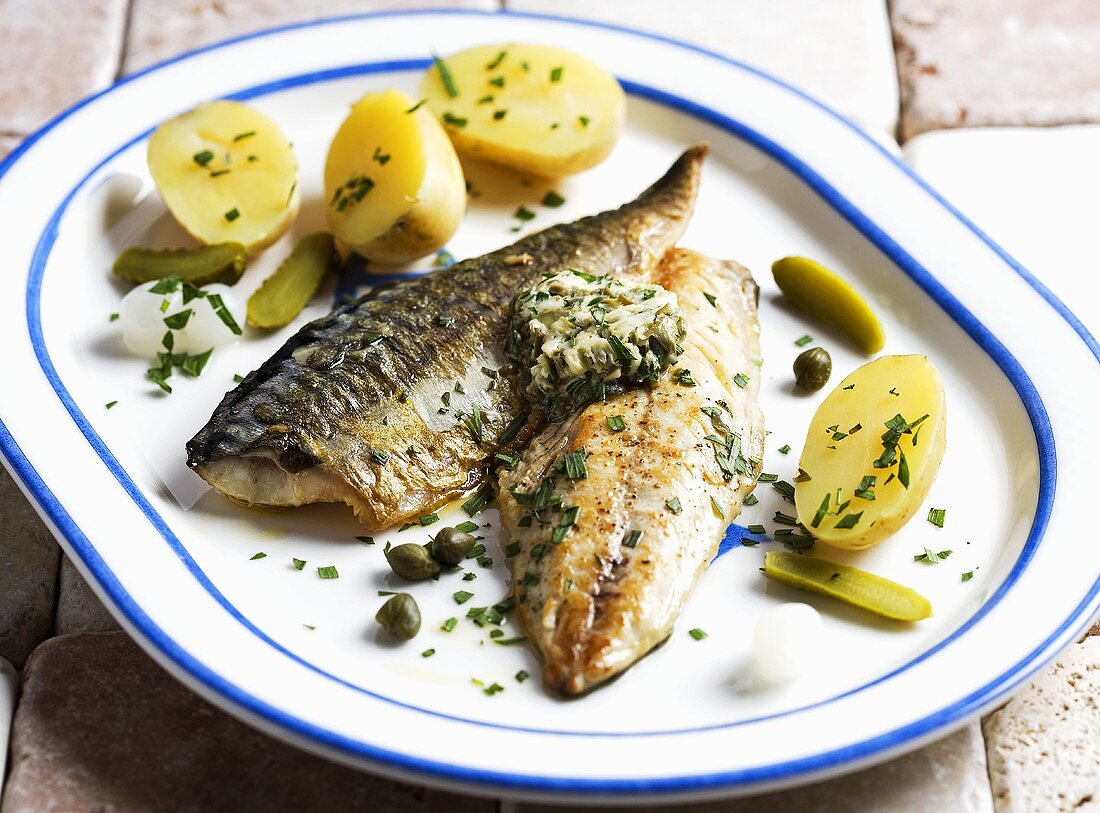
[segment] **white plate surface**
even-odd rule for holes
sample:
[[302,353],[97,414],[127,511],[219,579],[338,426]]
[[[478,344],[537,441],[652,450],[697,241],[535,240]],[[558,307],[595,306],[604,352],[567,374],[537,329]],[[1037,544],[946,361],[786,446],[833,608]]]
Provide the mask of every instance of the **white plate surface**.
[[[375,15],[290,27],[205,49],[147,71],[72,109],[32,138],[0,167],[0,243],[4,248],[0,328],[6,350],[0,389],[0,443],[9,464],[78,565],[129,631],[171,672],[209,699],[276,736],[370,770],[473,792],[544,798],[699,798],[797,783],[885,758],[946,732],[1002,698],[1066,645],[1097,611],[1100,549],[1078,531],[1096,444],[1089,427],[1100,396],[1096,343],[1065,307],[863,132],[814,100],[746,66],[683,44],[597,24],[527,15],[431,12]],[[334,505],[270,514],[241,511],[209,491],[184,466],[183,444],[204,422],[234,376],[258,366],[291,333],[257,336],[215,356],[200,380],[177,382],[175,395],[161,398],[143,378],[146,361],[127,355],[108,317],[122,294],[107,272],[114,255],[128,244],[178,245],[182,239],[151,185],[144,163],[145,136],[159,122],[206,99],[228,96],[248,101],[281,123],[300,157],[304,206],[295,231],[253,264],[240,284],[247,293],[272,271],[297,236],[322,226],[320,172],[328,141],[350,103],[366,90],[397,86],[412,94],[428,55],[489,42],[557,43],[587,55],[618,75],[630,93],[627,132],[607,163],[556,186],[568,202],[557,211],[537,206],[547,186],[477,166],[468,172],[480,194],[449,249],[462,258],[514,240],[511,212],[522,202],[539,212],[529,230],[619,204],[656,178],[685,145],[704,139],[712,145],[696,215],[682,244],[748,264],[762,286],[763,406],[771,433],[764,469],[791,480],[810,416],[823,395],[799,397],[790,386],[796,338],[809,332],[832,351],[838,375],[863,362],[839,337],[801,319],[779,302],[768,268],[780,256],[804,253],[843,270],[870,294],[887,330],[887,353],[927,353],[944,375],[950,408],[948,452],[924,510],[894,538],[859,557],[828,554],[913,586],[932,599],[935,616],[908,629],[876,622],[844,607],[764,582],[758,571],[765,547],[733,546],[705,575],[669,642],[616,682],[578,701],[562,702],[512,675],[539,667],[523,646],[497,647],[463,613],[505,596],[507,580],[492,527],[485,541],[497,562],[466,583],[455,577],[411,587],[425,615],[424,631],[413,643],[395,647],[376,634],[377,590],[392,588],[380,547],[385,540],[427,540],[431,527],[378,536],[374,548],[359,543],[350,513]],[[794,599],[816,605],[825,617],[827,655],[808,678],[780,689],[755,686],[748,667],[753,622],[766,608]],[[786,504],[763,483],[739,523],[765,522]],[[955,553],[935,567],[912,561],[926,547]],[[928,505],[948,509],[944,530],[923,521]],[[470,679],[501,683],[506,691],[487,698]],[[332,291],[297,320],[302,323],[326,311]],[[320,580],[314,567],[333,564],[340,579]],[[461,588],[476,596],[460,608],[450,595]],[[450,615],[461,619],[454,633],[438,630]],[[697,643],[685,631],[695,626],[710,634]],[[456,505],[441,513],[444,521],[461,518]]]

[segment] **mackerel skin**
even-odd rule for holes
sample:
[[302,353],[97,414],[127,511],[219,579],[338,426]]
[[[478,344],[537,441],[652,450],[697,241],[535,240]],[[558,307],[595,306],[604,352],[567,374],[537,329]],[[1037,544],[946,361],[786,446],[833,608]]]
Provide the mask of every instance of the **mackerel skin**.
[[187,444],[188,465],[216,489],[237,502],[256,507],[293,506],[316,502],[343,502],[352,507],[360,521],[373,531],[425,514],[482,482],[497,451],[520,447],[542,421],[538,414],[528,416],[518,375],[505,361],[503,346],[512,299],[547,273],[573,267],[594,274],[647,275],[683,232],[693,210],[706,145],[697,145],[684,152],[661,179],[624,207],[532,234],[505,248],[417,279],[379,288],[304,327],[223,399],[204,428]]

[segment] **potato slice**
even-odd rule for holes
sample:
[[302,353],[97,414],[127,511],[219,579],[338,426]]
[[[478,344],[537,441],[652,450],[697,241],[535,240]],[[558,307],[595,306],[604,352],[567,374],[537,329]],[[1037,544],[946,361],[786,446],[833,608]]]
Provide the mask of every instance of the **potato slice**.
[[242,244],[251,254],[263,249],[283,235],[295,219],[299,206],[296,159],[291,144],[275,123],[261,113],[239,102],[219,101],[200,106],[162,124],[150,137],[147,156],[148,166],[162,198],[180,225],[200,242],[206,245],[230,242]]
[[940,375],[924,355],[885,356],[855,369],[820,405],[811,422],[799,464],[802,471],[794,486],[798,519],[820,541],[839,548],[854,549],[868,548],[899,530],[919,508],[937,474],[946,444],[946,402]]
[[368,259],[384,263],[403,263],[425,256],[441,248],[456,230],[466,208],[465,179],[452,144],[431,112],[397,90],[369,93],[356,103],[336,134],[329,149],[325,169],[326,216],[336,238]]
[[545,177],[557,177],[577,173],[601,163],[611,152],[621,133],[625,117],[625,95],[615,78],[583,57],[562,49],[538,45],[493,45],[470,48],[436,62],[422,81],[421,91],[431,109],[439,116],[460,153]]

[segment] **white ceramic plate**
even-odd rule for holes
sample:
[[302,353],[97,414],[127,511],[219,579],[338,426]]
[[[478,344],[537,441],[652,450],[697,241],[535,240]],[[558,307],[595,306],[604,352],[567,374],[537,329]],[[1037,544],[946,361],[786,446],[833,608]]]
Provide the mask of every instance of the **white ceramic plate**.
[[[383,14],[290,27],[204,49],[135,76],[67,112],[25,143],[0,168],[1,334],[5,351],[0,389],[0,443],[11,467],[85,575],[131,633],[171,672],[213,702],[281,738],[370,770],[473,792],[544,798],[681,798],[738,793],[800,782],[885,758],[944,733],[1001,699],[1071,641],[1097,610],[1100,548],[1079,533],[1096,450],[1093,413],[1100,396],[1096,343],[1060,302],[860,129],[809,97],[747,66],[684,44],[598,24],[527,15],[432,12]],[[767,268],[776,257],[804,253],[843,270],[870,294],[886,326],[889,353],[926,352],[944,374],[951,442],[927,504],[948,509],[942,531],[919,516],[892,540],[850,561],[915,587],[933,600],[935,617],[906,629],[875,622],[848,608],[765,583],[758,571],[764,549],[735,546],[708,571],[668,644],[611,685],[575,702],[558,701],[513,674],[539,668],[523,646],[498,647],[463,615],[507,592],[500,554],[469,583],[456,578],[412,587],[426,621],[416,642],[394,647],[375,634],[376,591],[389,587],[381,546],[362,545],[348,511],[334,506],[273,514],[244,512],[210,492],[184,467],[183,443],[202,425],[234,376],[256,367],[291,331],[218,352],[202,377],[162,398],[143,378],[145,361],[126,355],[109,320],[122,292],[107,273],[113,256],[125,245],[178,245],[182,239],[153,191],[144,164],[144,139],[156,123],[201,101],[224,96],[247,100],[275,118],[296,144],[306,205],[295,231],[255,263],[240,284],[247,292],[272,270],[296,236],[319,226],[320,170],[328,141],[350,102],[366,90],[396,85],[411,93],[430,53],[511,40],[554,43],[589,56],[619,76],[630,94],[628,131],[607,163],[558,187],[569,202],[557,211],[537,206],[545,187],[474,167],[470,173],[481,194],[449,249],[462,257],[510,242],[513,208],[523,202],[539,212],[529,229],[619,204],[656,178],[686,144],[706,139],[712,146],[697,212],[683,244],[747,263],[763,287],[764,409],[772,433],[764,469],[791,478],[817,396],[797,397],[790,387],[794,340],[808,331],[831,350],[839,374],[861,363],[840,338],[804,321],[779,303]],[[825,614],[827,654],[808,678],[782,689],[754,687],[748,668],[752,623],[770,605],[808,600]],[[740,522],[765,522],[785,504],[765,485]],[[935,566],[913,562],[925,546],[955,553]],[[506,691],[487,698],[470,679],[501,683]],[[337,565],[339,580],[318,579],[316,565]],[[464,587],[476,598],[459,608],[450,593]],[[416,528],[392,538],[426,540],[430,528]],[[461,619],[454,633],[438,630],[450,615]],[[310,308],[300,323],[325,311],[329,299]],[[710,634],[698,643],[685,632],[695,626]]]

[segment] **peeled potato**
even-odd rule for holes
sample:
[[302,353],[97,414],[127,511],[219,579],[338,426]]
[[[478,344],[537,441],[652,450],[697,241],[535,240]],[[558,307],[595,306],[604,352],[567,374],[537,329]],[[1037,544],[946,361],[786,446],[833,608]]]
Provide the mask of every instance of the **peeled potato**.
[[385,263],[402,263],[422,257],[439,250],[456,230],[465,211],[466,197],[465,180],[453,146],[433,114],[397,90],[369,93],[356,103],[336,134],[329,149],[325,169],[326,214],[334,236],[367,259]]
[[427,72],[420,89],[429,106],[441,119],[460,153],[540,176],[557,177],[576,173],[597,165],[609,155],[620,137],[625,117],[625,95],[615,78],[588,60],[566,50],[538,45],[498,45],[469,48],[439,61]]
[[924,355],[884,356],[855,369],[820,405],[811,422],[799,465],[802,471],[794,486],[798,519],[818,540],[841,549],[868,548],[899,530],[919,508],[937,474],[946,444],[946,407],[944,390],[938,371]]
[[239,102],[220,101],[202,105],[159,126],[149,139],[147,158],[152,177],[163,200],[182,227],[203,244],[240,243],[252,254],[270,245],[285,233],[295,219],[299,206],[296,159],[291,144],[273,121],[257,111]]

